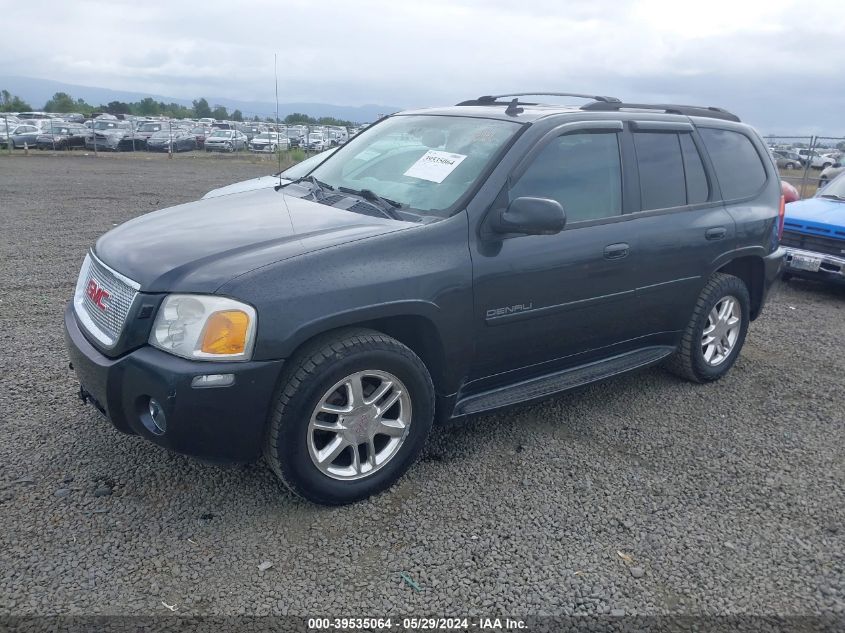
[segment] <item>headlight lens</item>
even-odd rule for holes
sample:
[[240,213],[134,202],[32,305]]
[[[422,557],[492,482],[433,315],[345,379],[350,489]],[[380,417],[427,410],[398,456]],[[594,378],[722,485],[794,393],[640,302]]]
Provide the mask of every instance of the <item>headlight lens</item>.
[[149,340],[150,344],[162,350],[185,358],[199,360],[248,360],[252,353],[257,322],[256,312],[252,306],[229,298],[206,295],[174,295],[165,298],[160,307]]

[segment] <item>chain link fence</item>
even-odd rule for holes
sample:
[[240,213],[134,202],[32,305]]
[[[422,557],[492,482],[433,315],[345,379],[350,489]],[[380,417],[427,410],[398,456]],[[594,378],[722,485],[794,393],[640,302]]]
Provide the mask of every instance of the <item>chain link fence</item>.
[[839,169],[845,156],[845,137],[788,135],[769,135],[764,137],[777,164],[782,179],[795,186],[802,198],[812,197],[819,187],[840,173]]

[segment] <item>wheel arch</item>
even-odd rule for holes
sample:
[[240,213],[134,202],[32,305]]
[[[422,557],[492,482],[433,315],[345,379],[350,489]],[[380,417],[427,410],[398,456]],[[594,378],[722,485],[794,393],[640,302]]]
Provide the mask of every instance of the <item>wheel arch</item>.
[[765,265],[762,257],[757,255],[744,255],[733,259],[723,265],[715,271],[735,276],[743,282],[748,290],[750,299],[750,320],[754,320],[760,315],[765,291]]
[[362,314],[357,318],[345,319],[341,322],[333,321],[326,321],[309,328],[307,333],[301,333],[288,357],[297,355],[317,338],[322,338],[352,328],[363,328],[373,330],[394,338],[412,350],[422,361],[428,370],[437,393],[451,393],[455,389],[449,385],[450,381],[444,343],[436,324],[428,317],[420,314],[401,313],[376,317]]

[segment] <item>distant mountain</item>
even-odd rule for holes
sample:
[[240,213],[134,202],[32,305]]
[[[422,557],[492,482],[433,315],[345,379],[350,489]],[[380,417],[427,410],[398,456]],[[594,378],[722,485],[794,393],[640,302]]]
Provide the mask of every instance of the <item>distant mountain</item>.
[[[76,99],[81,98],[91,105],[104,105],[112,101],[133,102],[149,97],[157,101],[192,106],[191,100],[139,92],[133,92],[63,83],[58,81],[16,76],[0,76],[0,88],[19,96],[38,110],[57,92],[64,92]],[[376,120],[380,115],[394,113],[401,107],[370,104],[359,106],[347,106],[322,103],[279,103],[279,115],[283,117],[294,112],[304,113],[313,117],[329,117],[358,122],[370,122]],[[238,109],[246,116],[275,116],[276,107],[275,102],[245,101],[201,95],[197,95],[193,98],[205,97],[212,107],[219,105],[225,107],[230,111]]]

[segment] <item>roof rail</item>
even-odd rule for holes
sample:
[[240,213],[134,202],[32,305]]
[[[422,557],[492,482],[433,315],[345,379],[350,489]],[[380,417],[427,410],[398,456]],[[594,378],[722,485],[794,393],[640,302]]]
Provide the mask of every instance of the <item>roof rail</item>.
[[[506,105],[506,102],[498,102],[497,99],[508,97],[512,97],[516,98],[526,96],[558,96],[591,99],[597,102],[608,103],[616,103],[621,101],[617,98],[609,96],[600,96],[577,93],[557,92],[525,92],[521,93],[517,93],[494,95],[485,95],[473,100],[466,101],[456,104],[459,106],[484,105]],[[535,105],[537,104],[526,104],[524,105]]]
[[689,116],[705,117],[740,122],[740,118],[736,115],[721,108],[709,106],[696,106],[669,104],[648,104],[626,103],[618,101],[612,102],[604,102],[597,101],[581,106],[581,110],[594,111],[617,111],[623,109],[660,111],[671,114],[677,114]]

